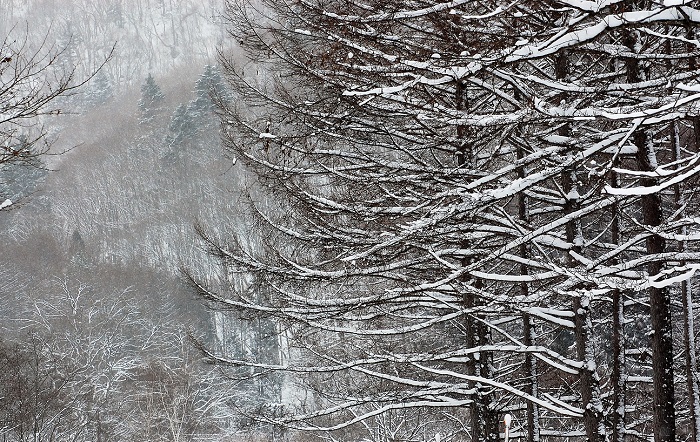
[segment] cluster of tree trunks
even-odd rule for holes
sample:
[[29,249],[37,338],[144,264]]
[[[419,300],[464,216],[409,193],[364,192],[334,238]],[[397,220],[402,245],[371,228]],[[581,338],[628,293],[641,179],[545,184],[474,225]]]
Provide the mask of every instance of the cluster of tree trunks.
[[[500,415],[515,415],[515,436],[531,442],[563,438],[600,442],[652,437],[657,442],[672,442],[682,433],[696,439],[698,418],[692,276],[698,267],[698,206],[693,201],[700,161],[697,120],[700,85],[694,62],[700,47],[695,29],[700,20],[697,2],[545,0],[501,4],[485,0],[444,2],[269,2],[265,8],[230,2],[228,12],[233,33],[267,76],[253,79],[225,56],[222,61],[236,100],[219,100],[224,142],[269,191],[267,198],[290,204],[284,213],[259,200],[249,206],[268,247],[247,248],[244,237],[227,243],[202,234],[203,239],[235,277],[257,282],[229,290],[215,290],[191,277],[196,289],[215,305],[246,316],[275,320],[290,358],[263,361],[242,355],[208,356],[232,367],[252,367],[257,377],[263,372],[297,374],[313,399],[283,398],[288,413],[267,418],[286,427],[326,432],[340,439],[364,433],[376,439],[444,432],[457,439],[495,441],[501,436]],[[672,320],[680,314],[684,318],[682,331]],[[343,381],[328,382],[329,372]]]

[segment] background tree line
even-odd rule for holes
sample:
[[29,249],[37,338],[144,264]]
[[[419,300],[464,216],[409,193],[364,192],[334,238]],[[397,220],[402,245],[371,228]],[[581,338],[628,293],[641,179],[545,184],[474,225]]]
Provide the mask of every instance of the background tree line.
[[94,2],[77,0],[68,2],[52,0],[3,0],[0,4],[0,35],[16,38],[27,33],[34,44],[39,44],[47,35],[67,52],[60,63],[66,66],[74,66],[80,75],[90,74],[94,65],[99,62],[109,53],[116,42],[118,50],[113,55],[115,61],[107,65],[89,87],[81,91],[81,95],[100,94],[100,84],[116,89],[131,85],[137,85],[149,72],[164,74],[198,60],[210,59],[215,53],[217,44],[223,45],[223,28],[219,25],[218,12],[221,6],[218,1],[162,0],[109,0]]
[[[188,334],[203,335],[208,342],[216,343],[216,329],[242,334],[236,323],[211,316],[179,278],[179,264],[196,265],[201,276],[215,281],[222,275],[194,243],[194,220],[224,219],[240,232],[235,189],[245,179],[221,154],[210,91],[220,89],[220,74],[200,53],[162,60],[162,47],[148,40],[155,57],[149,74],[148,63],[134,61],[132,53],[148,49],[138,42],[117,45],[107,64],[90,66],[88,60],[105,61],[102,43],[112,48],[115,25],[101,4],[4,2],[0,8],[0,33],[7,36],[0,48],[0,85],[0,206],[0,295],[2,300],[0,356],[0,435],[6,441],[186,440],[234,437],[241,427],[230,411],[241,401],[254,402],[249,386],[221,382],[214,367],[205,366],[189,342]],[[152,2],[141,9],[140,22],[123,27],[120,39],[164,13],[175,25],[175,32],[186,32],[176,23],[197,19],[197,45],[214,50],[216,35],[202,35],[202,28],[216,30],[203,8],[214,5],[192,4],[197,14],[179,17],[192,9],[180,2]],[[54,35],[46,27],[50,10],[56,13],[50,29],[63,31],[64,20],[76,20],[78,26],[52,45]],[[178,41],[184,53],[193,42],[179,35]],[[128,15],[134,11],[123,2],[113,3]],[[128,62],[139,68],[124,78]],[[36,26],[22,28],[22,16]],[[88,22],[79,20],[83,12],[91,16]],[[246,346],[257,345],[246,337]],[[83,31],[95,39],[83,39]]]

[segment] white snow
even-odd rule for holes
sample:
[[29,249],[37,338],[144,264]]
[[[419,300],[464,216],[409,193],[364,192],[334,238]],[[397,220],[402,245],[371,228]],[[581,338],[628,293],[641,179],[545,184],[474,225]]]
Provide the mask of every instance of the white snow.
[[[616,188],[608,185],[604,188],[604,192],[613,195],[627,196],[636,195],[636,196],[647,195],[659,192],[673,185],[686,180],[700,171],[700,164],[697,164],[685,172],[677,175],[658,184],[653,186],[642,186],[623,188]],[[658,173],[659,176],[662,173]]]
[[[700,265],[694,264],[688,264],[688,265],[666,270],[656,275],[649,277],[649,285],[653,287],[660,288],[666,287],[678,283],[689,280],[693,277],[697,270],[700,269]],[[662,279],[666,276],[675,273],[675,275]]]
[[574,329],[574,322],[569,320],[562,319],[561,316],[566,316],[573,317],[573,312],[563,311],[557,311],[550,309],[544,309],[535,307],[525,310],[531,315],[547,321],[561,326],[567,328]]
[[[585,42],[591,41],[609,29],[617,28],[632,23],[659,23],[669,21],[678,21],[685,20],[697,23],[700,19],[700,11],[686,6],[661,10],[647,10],[627,12],[619,14],[605,16],[602,20],[593,25],[558,36],[545,42],[520,47],[504,60],[508,63],[528,58],[537,58],[553,54],[564,48],[578,45]],[[599,2],[576,0],[561,0],[580,9],[596,12],[601,9],[601,4],[610,4],[618,2],[614,0]]]
[[589,12],[597,12],[606,7],[612,4],[618,3],[623,0],[600,0],[596,1],[584,0],[560,0],[560,2],[581,10]]

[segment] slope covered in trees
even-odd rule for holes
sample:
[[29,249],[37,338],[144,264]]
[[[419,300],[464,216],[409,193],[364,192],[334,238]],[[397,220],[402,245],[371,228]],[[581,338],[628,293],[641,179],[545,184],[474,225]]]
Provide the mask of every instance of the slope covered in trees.
[[94,65],[100,62],[116,43],[115,59],[102,72],[112,85],[119,87],[138,84],[150,72],[162,74],[196,61],[206,60],[214,56],[217,44],[222,43],[222,29],[217,18],[221,5],[219,1],[167,0],[107,0],[103,1],[11,0],[1,0],[0,5],[0,35],[14,37],[28,30],[35,45],[49,34],[49,40],[68,50],[62,62],[67,66],[75,66],[80,74],[91,72]]
[[[266,75],[252,79],[238,62],[222,60],[236,99],[220,100],[225,146],[252,170],[269,194],[268,200],[251,199],[250,216],[257,219],[267,247],[251,248],[241,236],[224,240],[203,230],[203,237],[237,284],[219,287],[191,278],[202,295],[223,309],[277,324],[285,355],[209,355],[243,374],[285,373],[303,385],[304,395],[290,394],[260,417],[289,427],[318,431],[341,440],[430,437],[438,430],[454,440],[498,440],[500,415],[514,414],[517,436],[531,441],[566,438],[594,441],[645,438],[670,442],[683,435],[697,440],[697,398],[692,278],[698,267],[698,208],[694,201],[698,164],[698,2],[546,0],[542,1],[364,2],[267,2],[264,9],[244,2],[228,2],[232,32]],[[673,322],[674,316],[686,318],[684,328]]]
[[[0,195],[13,201],[0,211],[0,296],[3,302],[0,317],[0,433],[6,441],[68,440],[187,440],[222,437],[237,430],[230,410],[243,388],[231,382],[221,386],[214,367],[206,367],[190,343],[189,335],[207,335],[207,342],[215,342],[214,320],[178,277],[180,263],[198,263],[201,275],[216,281],[221,270],[209,264],[196,245],[193,224],[198,218],[236,220],[236,202],[231,189],[241,178],[220,155],[221,147],[210,101],[201,86],[217,79],[216,68],[200,66],[182,67],[176,75],[144,77],[131,91],[116,90],[106,102],[95,101],[85,113],[70,115],[54,113],[55,98],[73,89],[71,70],[60,84],[53,85],[52,69],[37,61],[63,59],[38,56],[32,65],[12,51],[13,66],[6,66],[2,80],[15,78],[16,89],[6,87],[3,133],[6,137],[0,161]],[[189,131],[176,143],[169,142],[169,126],[175,106],[182,102],[196,114]],[[204,201],[216,202],[217,210],[204,208]],[[6,74],[28,72],[29,78]],[[46,84],[37,80],[47,75]]]
[[[0,0],[0,106],[0,333],[0,434],[5,441],[210,440],[229,437],[241,427],[230,411],[239,401],[256,402],[249,385],[220,382],[216,367],[206,367],[190,343],[190,335],[203,335],[212,344],[220,336],[221,345],[256,346],[248,337],[237,339],[230,336],[246,334],[237,323],[210,315],[180,280],[179,266],[186,262],[208,281],[226,279],[196,245],[194,223],[199,219],[211,226],[216,219],[233,231],[241,231],[236,189],[244,180],[242,172],[222,157],[210,89],[223,91],[220,71],[205,64],[215,50],[219,29],[214,22],[215,2],[160,1],[68,2]],[[179,104],[184,110],[183,120],[175,114]],[[225,328],[227,336],[215,334]]]

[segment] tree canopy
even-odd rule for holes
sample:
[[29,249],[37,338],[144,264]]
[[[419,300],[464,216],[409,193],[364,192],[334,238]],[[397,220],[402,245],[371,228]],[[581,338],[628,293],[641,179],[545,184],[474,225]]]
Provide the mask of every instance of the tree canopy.
[[[203,233],[203,238],[233,277],[247,282],[217,289],[192,279],[200,293],[219,307],[278,322],[282,353],[270,359],[209,354],[221,363],[252,369],[255,376],[283,371],[301,382],[314,399],[281,398],[286,413],[272,412],[265,419],[306,430],[362,432],[371,439],[381,432],[446,432],[460,439],[498,441],[500,416],[510,412],[529,442],[546,437],[584,437],[591,441],[653,435],[657,442],[675,440],[681,414],[695,416],[693,375],[687,375],[686,406],[678,405],[672,380],[696,350],[686,346],[684,361],[674,360],[674,348],[693,336],[693,329],[673,330],[673,309],[691,294],[691,278],[698,267],[697,206],[693,202],[698,172],[698,51],[696,2],[545,0],[501,3],[486,1],[420,2],[266,2],[264,9],[245,2],[227,4],[232,33],[265,75],[253,77],[232,60],[221,60],[236,98],[220,101],[225,146],[269,189],[269,200],[251,202],[251,212],[267,238],[266,247],[249,248],[242,237],[226,242]],[[691,297],[682,316],[693,318]]]

